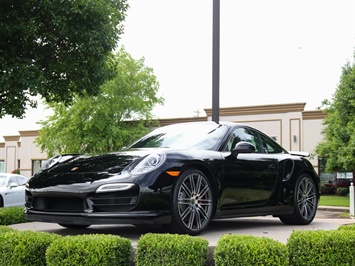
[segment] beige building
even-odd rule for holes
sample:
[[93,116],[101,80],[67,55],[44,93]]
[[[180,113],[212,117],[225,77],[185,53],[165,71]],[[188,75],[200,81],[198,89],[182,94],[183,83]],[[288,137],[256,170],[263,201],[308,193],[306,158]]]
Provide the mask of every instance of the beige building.
[[[280,104],[238,107],[234,107],[220,108],[220,121],[229,121],[245,123],[255,127],[272,137],[286,149],[302,151],[312,153],[318,142],[322,140],[321,132],[323,119],[326,115],[321,111],[304,111],[305,103],[291,103],[289,104]],[[5,141],[0,143],[0,172],[11,172],[16,169],[19,169],[20,173],[27,177],[31,177],[44,164],[47,159],[47,154],[40,151],[39,147],[34,143],[34,139],[39,135],[38,131],[19,131],[19,135],[9,136],[3,136]],[[212,109],[205,109],[206,115],[202,117],[161,119],[159,124],[165,125],[183,122],[212,120]],[[315,168],[318,169],[318,159],[312,156],[311,161]]]

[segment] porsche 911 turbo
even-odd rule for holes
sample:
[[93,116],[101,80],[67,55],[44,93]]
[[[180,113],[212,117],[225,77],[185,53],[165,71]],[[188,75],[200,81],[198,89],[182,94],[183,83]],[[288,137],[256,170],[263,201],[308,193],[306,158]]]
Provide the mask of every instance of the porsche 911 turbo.
[[68,228],[84,228],[96,224],[162,224],[176,233],[196,235],[205,230],[212,219],[273,215],[286,224],[304,225],[312,222],[316,214],[319,199],[320,179],[304,152],[288,152],[269,136],[250,126],[238,123],[205,121],[176,124],[157,128],[135,142],[129,147],[117,152],[96,155],[78,154],[64,154],[51,158],[45,166],[29,180],[26,186],[26,206],[25,215],[27,220],[57,223]]

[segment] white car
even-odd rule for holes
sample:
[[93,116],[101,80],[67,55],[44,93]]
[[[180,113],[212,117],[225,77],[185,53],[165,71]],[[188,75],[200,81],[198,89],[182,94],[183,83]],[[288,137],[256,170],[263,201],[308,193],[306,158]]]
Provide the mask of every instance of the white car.
[[21,206],[25,206],[25,184],[27,183],[28,179],[22,175],[14,174],[0,173],[0,207]]

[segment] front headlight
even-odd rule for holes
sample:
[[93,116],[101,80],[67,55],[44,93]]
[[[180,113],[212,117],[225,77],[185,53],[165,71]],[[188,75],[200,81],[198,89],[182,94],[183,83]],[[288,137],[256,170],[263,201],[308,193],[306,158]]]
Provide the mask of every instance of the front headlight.
[[97,188],[96,193],[102,193],[109,192],[122,191],[131,189],[134,185],[133,183],[111,183],[113,184],[109,184],[101,185],[101,186]]
[[143,174],[153,171],[160,167],[166,160],[166,154],[162,152],[156,152],[148,155],[142,158],[129,169],[130,174],[134,175]]

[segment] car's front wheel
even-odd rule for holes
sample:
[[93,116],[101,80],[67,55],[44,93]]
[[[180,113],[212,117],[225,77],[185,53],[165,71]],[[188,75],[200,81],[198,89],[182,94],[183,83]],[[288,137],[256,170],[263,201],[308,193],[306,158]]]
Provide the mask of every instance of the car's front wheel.
[[208,179],[204,173],[197,169],[189,169],[182,173],[182,174],[173,186],[172,195],[172,216],[171,227],[174,232],[184,234],[197,235],[207,227],[211,219],[213,208],[213,198],[211,185]]
[[302,174],[298,179],[295,185],[295,188],[293,202],[294,207],[293,214],[289,216],[281,216],[279,217],[282,222],[286,224],[299,225],[304,225],[308,224],[312,222],[316,214],[318,203],[318,195],[316,186],[312,178],[307,174]]

